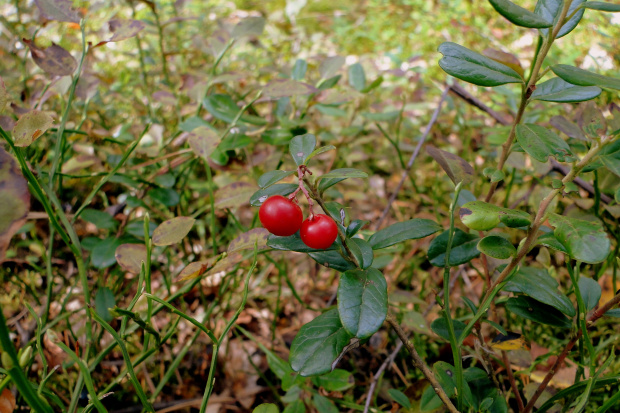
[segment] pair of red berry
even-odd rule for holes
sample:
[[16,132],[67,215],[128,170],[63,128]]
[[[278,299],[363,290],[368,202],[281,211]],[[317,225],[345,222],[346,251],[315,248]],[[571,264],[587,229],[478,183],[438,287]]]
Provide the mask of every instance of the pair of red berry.
[[261,206],[259,212],[259,218],[262,224],[270,233],[280,236],[289,236],[294,234],[299,230],[302,241],[309,247],[316,249],[326,249],[330,247],[336,239],[338,231],[336,224],[333,219],[323,214],[316,214],[303,221],[302,209],[295,202],[281,195],[275,195],[268,198]]

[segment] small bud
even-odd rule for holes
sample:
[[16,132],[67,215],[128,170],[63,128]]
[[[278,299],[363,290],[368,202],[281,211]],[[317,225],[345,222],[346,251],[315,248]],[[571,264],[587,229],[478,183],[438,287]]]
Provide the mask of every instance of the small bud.
[[23,368],[29,363],[33,353],[33,350],[31,346],[26,347],[28,348],[23,349],[19,357],[19,366]]

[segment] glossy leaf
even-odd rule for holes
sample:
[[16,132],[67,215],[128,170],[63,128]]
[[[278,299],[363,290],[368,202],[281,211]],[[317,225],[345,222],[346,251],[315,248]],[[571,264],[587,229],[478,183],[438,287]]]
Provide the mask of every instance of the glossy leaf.
[[[537,244],[565,253],[567,252],[566,248],[556,239],[554,234],[551,231],[550,233],[544,234],[538,237]],[[542,228],[547,228],[546,226]]]
[[602,290],[600,285],[593,279],[582,276],[578,281],[579,289],[585,305],[587,311],[594,309],[598,304],[602,294]]
[[298,184],[274,184],[262,189],[260,189],[253,194],[250,198],[250,205],[255,206],[261,206],[264,201],[269,197],[275,195],[279,195],[286,196],[294,192],[298,188]]
[[532,93],[531,98],[535,100],[554,102],[578,102],[590,100],[595,98],[601,94],[602,90],[596,86],[590,86],[586,87],[573,85],[572,83],[567,82],[560,78],[556,77],[542,83],[536,86],[536,90]]
[[263,90],[263,94],[268,97],[277,98],[305,95],[318,92],[318,90],[310,85],[291,79],[275,79],[266,85]]
[[296,136],[290,141],[289,146],[289,151],[295,162],[297,166],[305,164],[306,160],[310,154],[314,151],[316,144],[316,137],[312,134],[307,134],[303,135]]
[[352,262],[344,259],[339,251],[335,250],[330,250],[322,251],[312,250],[316,252],[309,252],[308,255],[318,263],[328,268],[336,269],[336,271],[343,272],[357,268]]
[[45,49],[40,49],[32,41],[25,39],[21,39],[29,48],[34,61],[42,70],[51,75],[56,76],[68,76],[72,75],[78,66],[77,62],[70,53],[60,46],[53,44],[49,47]]
[[510,278],[503,289],[505,291],[525,294],[542,303],[552,307],[571,317],[576,314],[575,308],[570,300],[558,290],[558,282],[548,274],[547,270],[533,267],[522,267]]
[[[469,234],[455,227],[452,245],[450,253],[450,266],[457,266],[466,263],[480,255],[480,251],[476,248],[480,238],[473,234]],[[449,237],[449,230],[446,230],[438,236],[434,238],[429,247],[428,252],[428,257],[432,265],[440,267],[444,267],[446,250]]]
[[457,44],[450,42],[446,42],[439,46],[438,51],[443,54],[443,58],[439,62],[440,67],[449,74],[459,79],[481,86],[497,86],[509,83],[523,83],[523,80],[519,74],[511,68],[494,60],[477,53]]
[[25,147],[31,144],[45,133],[53,124],[53,120],[51,116],[45,112],[33,110],[21,116],[14,126],[12,133],[15,145],[19,147]]
[[472,182],[474,177],[474,170],[465,160],[458,156],[449,152],[438,149],[430,145],[426,145],[426,150],[441,167],[446,173],[455,185],[462,181],[465,184]]
[[508,299],[505,305],[508,310],[517,315],[535,322],[564,328],[571,328],[571,321],[558,310],[548,305],[539,302],[531,298],[524,296],[514,297]]
[[3,213],[0,213],[0,262],[3,261],[11,239],[15,234],[26,222],[28,212],[30,208],[30,194],[27,181],[23,176],[16,160],[0,146],[0,209]]
[[574,160],[573,155],[570,148],[566,142],[550,130],[538,125],[532,124],[519,124],[516,128],[516,134],[517,140],[522,149],[539,162],[547,162],[548,157],[552,156],[563,162],[569,162]]
[[376,269],[371,268],[366,270],[351,270],[344,273],[341,277],[338,289],[338,310],[342,324],[349,334],[361,339],[368,338],[380,328],[387,315],[387,283],[382,273]]
[[531,216],[525,212],[501,207],[481,201],[474,201],[467,203],[461,207],[459,213],[461,221],[469,228],[479,231],[485,231],[490,230],[498,226],[500,222],[509,227],[523,227],[531,225]]
[[366,269],[372,265],[374,258],[374,254],[372,248],[368,242],[360,238],[350,238],[346,240],[349,248],[356,258],[362,269]]
[[199,126],[191,131],[188,138],[188,142],[192,150],[196,155],[202,157],[206,162],[220,142],[220,137],[218,133],[212,129],[206,126]]
[[261,188],[266,188],[278,182],[295,173],[295,171],[286,171],[274,170],[261,175],[258,180],[258,186]]
[[505,238],[501,236],[495,235],[489,235],[479,241],[477,248],[479,251],[490,257],[498,259],[508,259],[516,254],[516,248]]
[[351,340],[352,336],[345,330],[340,320],[337,309],[332,309],[315,318],[301,328],[293,341],[291,346],[289,359],[292,369],[303,376],[308,376],[324,374],[332,370],[333,368],[332,364],[338,357]]
[[39,9],[44,17],[50,20],[54,20],[62,22],[79,23],[80,21],[80,17],[77,12],[73,7],[73,2],[70,0],[35,0],[35,4]]
[[146,246],[142,244],[132,244],[126,243],[118,246],[115,251],[115,257],[116,261],[123,270],[136,274],[140,274],[142,262],[147,262],[147,253]]
[[231,208],[235,208],[248,203],[251,196],[256,192],[257,188],[256,185],[245,182],[234,182],[222,188],[219,188],[215,193],[215,207],[220,209]]
[[518,26],[530,28],[547,28],[552,26],[552,22],[534,13],[515,4],[508,0],[489,0],[489,1],[496,11],[512,23]]
[[370,237],[368,241],[374,250],[385,248],[400,242],[412,239],[418,239],[423,238],[439,231],[442,229],[436,222],[428,219],[415,218],[411,220],[400,222],[387,227],[377,232]]
[[572,259],[578,260],[587,263],[593,264],[601,262],[607,258],[610,248],[610,241],[601,224],[597,222],[592,222],[568,217],[555,214],[549,214],[549,223],[555,228],[554,234],[557,239],[565,248]]
[[[555,26],[558,22],[563,6],[564,0],[538,0],[534,12],[550,22],[551,20]],[[562,27],[558,33],[557,38],[560,38],[571,32],[577,25],[581,19],[584,13],[582,6],[587,0],[573,0],[566,15],[567,16],[571,16],[576,9],[577,11],[569,21],[564,23]],[[547,37],[549,29],[541,28],[543,29],[539,29],[542,37]]]
[[620,90],[620,79],[610,77],[590,72],[570,65],[559,64],[557,65],[551,66],[551,70],[559,77],[566,81],[575,85],[584,86],[597,86],[599,87]]
[[328,146],[323,146],[316,149],[306,158],[306,162],[310,159],[318,155],[326,152],[331,150],[335,150],[336,148],[335,146],[331,145],[326,145]]
[[584,4],[585,8],[599,11],[608,12],[620,12],[620,4],[615,4],[606,2],[594,1],[588,1]]
[[324,179],[345,178],[345,179],[350,178],[366,178],[368,177],[367,173],[357,169],[351,168],[344,168],[340,169],[336,169],[329,172],[317,178],[320,180]]
[[189,232],[195,223],[195,218],[180,216],[182,217],[176,217],[169,220],[165,221],[156,228],[153,234],[152,240],[154,245],[163,246],[179,243]]
[[[299,233],[297,233],[287,237],[277,236],[272,234],[268,237],[266,245],[276,250],[291,251],[308,253],[311,252],[316,252],[317,250],[310,247],[304,244],[299,235]],[[337,242],[335,243],[326,250],[329,251],[338,248]]]

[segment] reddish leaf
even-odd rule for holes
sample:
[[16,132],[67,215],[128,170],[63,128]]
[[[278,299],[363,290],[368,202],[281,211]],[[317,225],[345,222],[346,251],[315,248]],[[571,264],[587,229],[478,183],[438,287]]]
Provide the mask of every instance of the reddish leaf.
[[3,260],[11,238],[22,225],[26,222],[26,218],[30,205],[30,196],[26,179],[22,175],[17,163],[1,146],[0,148],[0,211],[3,211],[0,215],[0,262]]
[[137,35],[141,31],[145,28],[145,24],[141,21],[128,19],[130,20],[113,19],[108,22],[109,30],[114,34],[107,42],[117,42],[131,38]]
[[16,401],[14,395],[9,389],[5,388],[0,395],[0,413],[12,413],[15,409],[16,405]]
[[16,146],[20,147],[24,147],[28,146],[42,135],[52,126],[53,120],[51,116],[44,112],[34,110],[27,113],[20,118],[15,125],[12,132],[14,140]]
[[23,41],[30,49],[34,62],[43,70],[50,75],[63,76],[72,75],[77,68],[77,62],[70,53],[61,47],[55,44],[45,49],[40,49],[31,41],[27,39],[23,39]]

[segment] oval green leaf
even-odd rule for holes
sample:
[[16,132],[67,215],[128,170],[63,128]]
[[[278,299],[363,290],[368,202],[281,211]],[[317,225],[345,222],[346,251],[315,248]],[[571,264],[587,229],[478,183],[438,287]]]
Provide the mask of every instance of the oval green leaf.
[[[469,234],[455,227],[450,254],[450,266],[456,266],[466,263],[480,255],[480,251],[476,247],[480,238],[473,234]],[[432,240],[428,250],[428,257],[432,265],[440,267],[445,267],[445,257],[449,235],[449,230],[446,230]]]
[[385,278],[381,272],[373,268],[365,270],[353,270],[345,272],[341,277],[338,289],[338,310],[342,324],[348,333],[361,339],[368,338],[380,328],[387,315],[387,284]]
[[586,87],[573,85],[572,83],[567,82],[561,78],[555,77],[536,86],[536,90],[532,93],[531,98],[535,100],[554,102],[565,102],[569,103],[585,101],[593,99],[599,96],[603,90],[596,86],[588,86]]
[[189,232],[195,223],[195,219],[188,217],[175,217],[175,218],[165,221],[156,228],[153,234],[152,240],[154,245],[163,246],[179,243]]
[[602,294],[602,290],[600,285],[593,279],[582,276],[578,282],[579,289],[587,311],[589,311],[596,307],[598,304]]
[[511,83],[523,83],[523,80],[519,74],[509,67],[455,43],[450,42],[446,42],[439,46],[438,51],[443,54],[443,58],[439,62],[440,67],[447,73],[459,79],[481,86],[487,86],[491,87]]
[[551,69],[557,76],[570,83],[581,86],[597,86],[611,89],[620,90],[620,79],[618,79],[590,72],[570,65],[559,64],[551,67]]
[[427,145],[426,150],[441,167],[446,173],[455,185],[462,181],[465,184],[472,182],[474,177],[474,168],[463,159],[457,155],[436,148],[431,145]]
[[415,218],[411,220],[400,222],[392,225],[377,232],[370,237],[368,242],[374,250],[385,248],[395,244],[406,240],[423,238],[439,231],[442,229],[436,222],[428,219]]
[[507,259],[511,257],[516,253],[516,249],[508,240],[501,236],[495,235],[489,235],[479,241],[477,248],[479,251],[490,257],[498,259]]
[[506,303],[506,308],[510,311],[517,315],[535,322],[564,328],[571,328],[571,321],[558,310],[548,305],[539,302],[529,297],[521,296],[509,298]]
[[341,322],[337,309],[332,309],[322,314],[303,326],[299,331],[292,343],[289,358],[292,369],[297,372],[302,376],[308,376],[324,374],[332,370],[332,365],[344,349],[350,342],[353,337],[346,331]]
[[13,128],[12,134],[13,136],[15,146],[22,147],[28,146],[45,133],[53,124],[53,118],[45,112],[33,110],[20,117]]
[[[534,12],[546,20],[551,21],[556,25],[560,17],[564,2],[564,0],[538,0]],[[566,15],[567,16],[574,15],[569,21],[564,23],[556,38],[560,38],[571,32],[577,25],[580,21],[584,13],[583,5],[587,0],[573,0]],[[542,28],[538,30],[540,31],[542,37],[547,37],[549,28]]]
[[489,1],[495,10],[509,21],[518,26],[530,28],[547,28],[552,26],[552,23],[544,18],[507,0],[489,0]]
[[610,248],[610,241],[601,224],[597,222],[592,222],[568,217],[555,214],[550,214],[549,219],[549,223],[555,228],[554,233],[555,237],[564,247],[571,258],[585,263],[594,264],[602,262],[607,258]]
[[304,135],[295,136],[290,142],[289,145],[289,151],[295,162],[297,166],[304,164],[306,160],[313,151],[316,145],[316,137],[312,134],[306,134]]
[[517,141],[525,152],[540,162],[546,162],[551,155],[556,158],[561,162],[569,162],[574,160],[572,152],[568,144],[556,134],[550,130],[538,125],[532,124],[519,124],[516,128],[516,133]]
[[250,205],[255,206],[261,206],[264,201],[269,197],[275,195],[279,195],[286,196],[294,192],[298,188],[298,184],[274,184],[262,189],[256,191],[250,198]]
[[479,231],[485,231],[490,230],[498,226],[500,222],[509,227],[515,227],[517,228],[531,225],[531,216],[525,212],[501,207],[481,201],[473,201],[467,203],[461,207],[459,213],[461,221],[469,228]]

